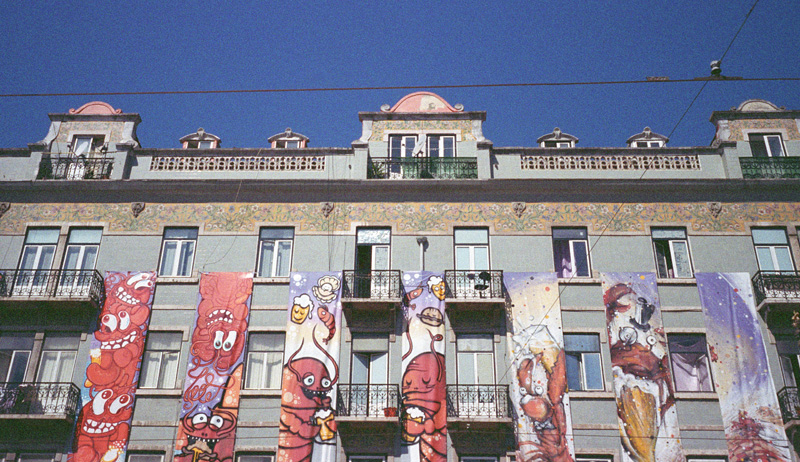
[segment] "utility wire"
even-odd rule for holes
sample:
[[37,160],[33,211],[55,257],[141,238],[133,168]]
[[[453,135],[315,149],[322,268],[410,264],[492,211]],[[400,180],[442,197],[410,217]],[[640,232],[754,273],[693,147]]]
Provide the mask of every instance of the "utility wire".
[[358,91],[393,90],[415,90],[438,89],[521,87],[554,86],[581,86],[604,85],[649,84],[682,83],[702,81],[736,82],[749,81],[800,81],[800,77],[777,77],[773,78],[761,77],[757,78],[709,77],[685,79],[672,79],[659,77],[645,80],[595,81],[575,82],[537,82],[515,83],[478,84],[424,85],[402,86],[329,87],[246,89],[220,90],[183,90],[83,92],[29,93],[10,93],[0,94],[0,98],[35,97],[80,96],[119,96],[142,95],[168,95],[266,93],[315,92]]

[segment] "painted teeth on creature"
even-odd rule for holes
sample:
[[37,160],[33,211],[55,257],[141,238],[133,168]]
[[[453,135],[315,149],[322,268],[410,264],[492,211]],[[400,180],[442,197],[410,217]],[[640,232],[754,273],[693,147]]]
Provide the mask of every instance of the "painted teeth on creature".
[[134,330],[128,335],[122,339],[113,340],[101,343],[101,350],[118,349],[123,347],[133,342],[136,337],[136,331]]

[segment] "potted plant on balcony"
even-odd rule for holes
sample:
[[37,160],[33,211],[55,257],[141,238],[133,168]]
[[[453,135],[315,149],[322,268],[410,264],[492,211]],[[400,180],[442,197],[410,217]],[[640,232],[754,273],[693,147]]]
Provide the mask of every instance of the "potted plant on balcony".
[[387,407],[383,409],[384,415],[384,416],[388,418],[391,417],[397,417],[398,415],[397,411],[397,407]]

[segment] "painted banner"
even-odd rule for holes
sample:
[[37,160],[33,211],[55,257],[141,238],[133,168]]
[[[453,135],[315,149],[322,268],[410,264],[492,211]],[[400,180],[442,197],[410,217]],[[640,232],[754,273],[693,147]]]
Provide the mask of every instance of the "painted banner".
[[791,454],[769,368],[760,326],[755,308],[749,273],[697,273],[696,279],[706,323],[707,341],[710,351],[712,372],[720,403],[730,462],[754,461],[791,461]]
[[669,366],[668,349],[664,332],[655,273],[601,273],[602,285],[610,349],[623,459],[627,462],[672,462],[685,460],[680,440],[672,379]]
[[563,337],[557,277],[556,273],[507,273],[503,275],[507,295],[511,304],[509,316],[510,324],[508,345],[515,379],[510,383],[511,397],[515,412],[515,430],[517,442],[517,462],[569,462],[574,461],[574,450],[571,417],[567,392],[566,359],[563,347]]
[[402,446],[401,461],[406,462],[445,462],[447,458],[446,400],[444,300],[446,291],[443,275],[427,272],[404,272],[403,283],[406,290],[403,302],[405,335],[403,341],[401,393],[403,413],[401,417],[402,433]]
[[124,461],[130,430],[134,399],[151,311],[156,277],[153,272],[106,272],[104,280],[106,298],[98,320],[98,327],[90,342],[90,357],[86,372],[86,379],[81,390],[82,406],[77,422],[73,444],[73,451],[68,457],[69,462],[107,462]]
[[178,430],[175,445],[174,460],[178,462],[232,462],[237,427],[244,353],[250,313],[250,305],[253,283],[252,273],[201,273],[197,308],[183,393]]
[[283,369],[282,393],[278,448],[278,462],[329,462],[335,460],[337,428],[334,418],[339,367],[338,361],[340,346],[342,309],[340,300],[342,272],[302,272],[290,274],[290,296],[284,357],[288,358]]

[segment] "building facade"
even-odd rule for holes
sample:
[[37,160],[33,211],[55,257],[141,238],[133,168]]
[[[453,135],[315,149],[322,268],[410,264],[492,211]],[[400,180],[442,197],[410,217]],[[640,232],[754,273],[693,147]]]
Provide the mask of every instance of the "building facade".
[[710,116],[716,130],[709,147],[675,147],[648,127],[614,147],[577,147],[578,138],[557,128],[530,147],[495,147],[481,129],[487,113],[451,105],[435,94],[419,91],[375,112],[358,113],[363,131],[350,147],[319,148],[290,128],[269,138],[269,148],[224,148],[223,138],[200,130],[180,138],[181,149],[142,148],[135,132],[141,117],[98,102],[53,115],[46,138],[25,148],[0,151],[0,461],[210,461],[255,462],[281,460],[507,462],[513,460],[797,460],[800,422],[798,332],[791,319],[800,307],[800,241],[800,113],[756,99]]

